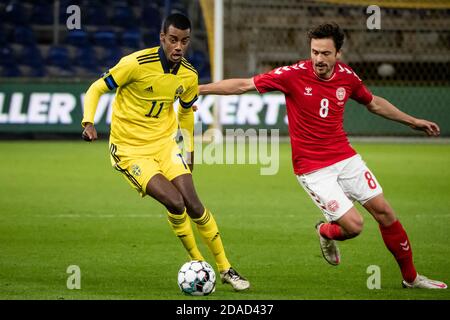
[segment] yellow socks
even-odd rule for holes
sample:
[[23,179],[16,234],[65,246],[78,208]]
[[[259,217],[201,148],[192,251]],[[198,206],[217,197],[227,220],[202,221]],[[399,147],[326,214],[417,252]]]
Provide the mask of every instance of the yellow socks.
[[196,244],[193,232],[189,218],[185,210],[182,215],[176,215],[168,212],[168,220],[170,225],[174,231],[175,235],[180,239],[188,253],[192,261],[193,260],[198,260],[203,261],[205,260],[201,254]]
[[199,233],[207,245],[214,256],[219,272],[228,270],[231,266],[226,256],[217,225],[214,218],[209,210],[205,209],[205,211],[201,217],[196,219],[191,219],[196,223]]
[[[231,266],[226,256],[216,222],[209,210],[205,209],[205,211],[201,217],[197,219],[192,219],[197,226],[198,231],[203,240],[209,248],[215,259],[219,272],[228,270]],[[193,232],[186,210],[182,215],[176,215],[168,212],[168,220],[170,225],[174,231],[175,235],[180,239],[192,260],[198,260],[205,261],[196,244]]]

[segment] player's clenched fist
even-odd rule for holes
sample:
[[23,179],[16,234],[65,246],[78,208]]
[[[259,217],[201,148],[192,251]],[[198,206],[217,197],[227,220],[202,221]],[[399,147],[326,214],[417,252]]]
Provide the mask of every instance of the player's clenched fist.
[[92,141],[97,140],[98,136],[97,137],[97,132],[93,124],[91,123],[86,123],[85,127],[82,134],[82,138],[86,141]]

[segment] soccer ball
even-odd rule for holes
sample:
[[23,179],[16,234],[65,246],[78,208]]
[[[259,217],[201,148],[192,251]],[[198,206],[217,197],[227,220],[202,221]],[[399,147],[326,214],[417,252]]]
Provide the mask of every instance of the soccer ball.
[[181,267],[178,273],[178,285],[182,292],[189,295],[200,296],[204,296],[208,295],[213,292],[214,292],[215,288],[216,275],[212,267],[207,262],[203,261],[197,261],[193,260],[186,263]]

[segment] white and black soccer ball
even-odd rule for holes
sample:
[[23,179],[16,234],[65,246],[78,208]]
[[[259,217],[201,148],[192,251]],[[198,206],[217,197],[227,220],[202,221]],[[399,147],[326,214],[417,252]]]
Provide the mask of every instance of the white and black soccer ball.
[[200,296],[205,296],[210,294],[214,292],[215,288],[216,276],[214,271],[212,267],[207,262],[203,261],[197,261],[193,260],[186,263],[181,267],[178,273],[178,285],[182,292],[189,295]]

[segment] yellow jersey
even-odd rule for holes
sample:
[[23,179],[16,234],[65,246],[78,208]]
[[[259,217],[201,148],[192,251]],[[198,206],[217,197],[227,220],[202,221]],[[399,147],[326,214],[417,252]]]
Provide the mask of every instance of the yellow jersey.
[[[189,130],[193,130],[193,117],[192,106],[198,97],[198,74],[194,67],[184,58],[177,64],[170,64],[160,46],[148,49],[140,50],[122,58],[117,65],[112,68],[97,81],[103,82],[101,91],[113,90],[117,88],[113,106],[111,126],[110,142],[116,145],[127,147],[163,146],[170,139],[175,137],[178,127],[177,115],[174,110],[173,103],[179,98],[180,105],[178,115],[180,122],[182,118],[192,123]],[[98,99],[90,99],[86,94],[84,115],[82,123],[93,122]],[[189,146],[185,145],[188,151],[193,151],[193,141],[189,141]]]

